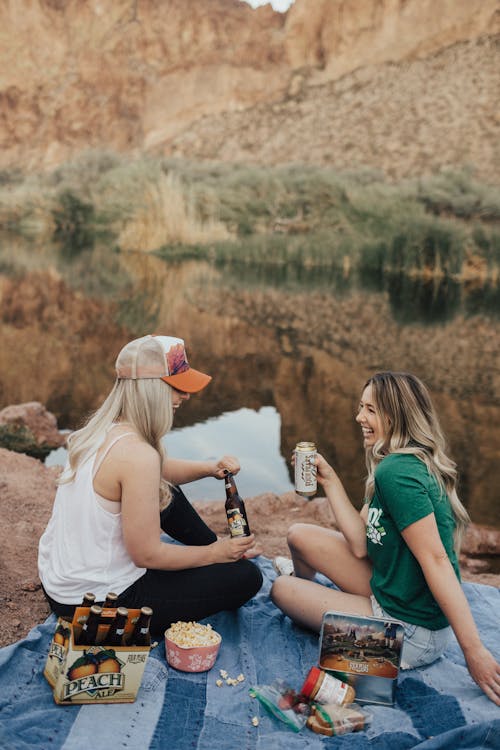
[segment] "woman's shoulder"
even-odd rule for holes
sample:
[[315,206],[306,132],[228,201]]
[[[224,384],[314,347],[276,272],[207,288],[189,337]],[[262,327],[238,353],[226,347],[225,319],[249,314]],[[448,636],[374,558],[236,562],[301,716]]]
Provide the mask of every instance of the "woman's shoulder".
[[412,464],[416,462],[421,463],[420,459],[413,453],[401,452],[391,452],[386,455],[382,460],[378,466],[386,465],[385,466],[395,465],[399,465]]
[[130,463],[134,466],[145,464],[147,466],[155,465],[159,463],[160,457],[156,449],[135,431],[120,428],[111,430],[102,448],[109,458]]
[[375,474],[378,478],[391,473],[409,473],[413,474],[417,473],[428,474],[427,468],[423,461],[414,454],[410,453],[396,453],[387,454],[378,465],[375,470]]

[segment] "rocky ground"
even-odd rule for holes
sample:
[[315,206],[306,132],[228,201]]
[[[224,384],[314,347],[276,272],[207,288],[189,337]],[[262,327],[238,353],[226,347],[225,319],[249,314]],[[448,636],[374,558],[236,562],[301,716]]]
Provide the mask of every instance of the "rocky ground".
[[[22,454],[0,449],[0,510],[3,521],[0,527],[0,565],[2,572],[0,595],[1,624],[0,631],[0,646],[6,645],[26,636],[30,629],[45,619],[49,613],[39,582],[36,563],[38,540],[48,521],[53,499],[58,468],[48,468],[38,460]],[[251,524],[267,556],[286,553],[285,531],[292,522],[301,520],[333,526],[333,520],[324,498],[308,502],[290,492],[282,495],[266,494],[245,500]],[[466,538],[467,555],[462,558],[463,579],[500,586],[500,575],[487,572],[488,558],[497,557],[500,546],[500,532],[473,527]],[[217,533],[226,533],[226,522],[222,502],[195,503],[199,512]]]

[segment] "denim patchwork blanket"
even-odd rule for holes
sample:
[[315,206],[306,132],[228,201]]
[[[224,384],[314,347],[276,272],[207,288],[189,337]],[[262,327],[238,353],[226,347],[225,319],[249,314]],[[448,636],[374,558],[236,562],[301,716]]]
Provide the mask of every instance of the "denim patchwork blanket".
[[[365,706],[372,719],[366,730],[331,738],[315,734],[305,727],[297,734],[265,710],[249,693],[250,686],[269,684],[280,677],[298,691],[310,667],[318,662],[318,637],[293,625],[269,600],[269,589],[275,574],[269,559],[257,558],[264,576],[264,587],[254,599],[237,612],[223,612],[207,620],[222,636],[222,646],[212,671],[194,674],[179,672],[167,665],[164,644],[160,643],[150,654],[137,700],[133,704],[66,706],[56,705],[43,671],[56,620],[52,615],[23,640],[0,650],[0,749],[5,750],[82,750],[108,748],[170,750],[320,750],[329,746],[355,749],[400,750],[415,748],[422,750],[500,749],[500,709],[490,702],[470,678],[459,645],[453,640],[442,659],[427,667],[399,673],[395,707],[377,705]],[[463,587],[485,645],[500,659],[500,591],[490,586],[465,583]],[[215,684],[222,669],[233,677],[243,674],[245,679],[231,686]],[[251,721],[256,715],[260,720],[256,727]]]

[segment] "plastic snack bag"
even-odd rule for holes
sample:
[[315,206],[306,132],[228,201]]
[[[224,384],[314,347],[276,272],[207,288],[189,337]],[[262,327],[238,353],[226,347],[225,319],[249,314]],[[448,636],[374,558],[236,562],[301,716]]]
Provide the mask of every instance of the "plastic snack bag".
[[284,723],[295,732],[299,732],[304,726],[311,711],[311,708],[302,695],[294,690],[281,679],[277,679],[270,685],[261,685],[250,688],[249,693],[251,697],[256,697],[269,713]]
[[308,728],[317,733],[329,736],[340,735],[352,732],[364,730],[371,720],[371,715],[364,711],[356,703],[343,706],[335,704],[328,704],[324,705],[314,704],[311,707],[311,714],[307,719],[307,724]]

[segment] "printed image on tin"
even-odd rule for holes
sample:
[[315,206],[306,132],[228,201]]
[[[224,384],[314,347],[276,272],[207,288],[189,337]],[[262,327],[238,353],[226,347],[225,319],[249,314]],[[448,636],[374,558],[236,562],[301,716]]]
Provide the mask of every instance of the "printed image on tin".
[[325,669],[339,671],[345,673],[370,675],[393,678],[398,674],[404,631],[402,624],[397,621],[386,621],[367,617],[346,615],[325,612],[321,642],[320,666]]

